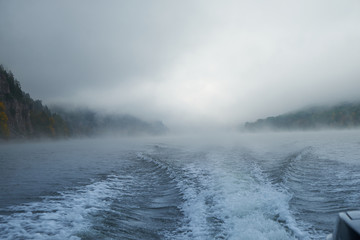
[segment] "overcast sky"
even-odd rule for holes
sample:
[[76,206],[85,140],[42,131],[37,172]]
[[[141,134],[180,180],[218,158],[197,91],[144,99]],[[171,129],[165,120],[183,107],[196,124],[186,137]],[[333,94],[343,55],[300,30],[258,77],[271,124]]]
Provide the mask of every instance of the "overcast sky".
[[312,105],[331,104],[341,101],[360,100],[360,0],[294,0],[272,1],[266,0],[232,1],[190,0],[136,1],[106,0],[102,1],[0,0],[0,63],[13,72],[22,85],[23,90],[46,104],[56,103],[82,105],[122,113],[126,113],[147,119],[160,119],[170,126],[205,123],[220,124],[234,124],[279,114]]

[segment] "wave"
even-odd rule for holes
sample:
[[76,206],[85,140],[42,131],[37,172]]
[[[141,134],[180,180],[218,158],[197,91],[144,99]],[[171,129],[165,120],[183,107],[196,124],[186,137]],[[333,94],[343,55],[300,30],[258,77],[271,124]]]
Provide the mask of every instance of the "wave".
[[150,145],[134,152],[124,154],[120,151],[102,158],[114,158],[112,171],[99,172],[103,178],[94,180],[88,185],[68,188],[51,195],[42,197],[41,200],[0,209],[0,239],[7,239],[238,239],[320,239],[325,237],[333,225],[332,219],[336,212],[358,206],[360,177],[360,168],[351,164],[340,163],[335,159],[326,159],[324,154],[320,154],[317,146],[304,147],[291,152],[284,151],[277,154],[267,154],[268,150],[255,152],[239,147],[195,148],[177,148],[162,144]]
[[114,193],[113,188],[120,188],[123,186],[121,181],[115,176],[109,176],[107,180],[94,183],[79,189],[61,192],[53,196],[49,196],[43,197],[43,200],[39,202],[33,202],[17,206],[11,206],[1,211],[9,214],[0,215],[0,225],[1,239],[55,239],[70,239],[72,240],[81,239],[79,234],[91,225],[90,219],[92,215],[101,210],[108,207],[110,203],[108,199],[112,197]]
[[123,168],[109,175],[103,176],[103,180],[93,180],[93,183],[58,192],[51,196],[45,196],[39,201],[8,207],[0,210],[0,238],[5,240],[10,239],[117,239],[155,239],[164,238],[170,232],[174,232],[179,228],[178,223],[182,216],[178,207],[181,198],[176,187],[162,167],[153,163],[147,163],[135,156],[127,162],[122,161]]
[[273,185],[255,163],[244,157],[243,153],[223,151],[190,151],[176,152],[172,158],[168,149],[157,149],[146,155],[142,154],[141,157],[156,164],[167,171],[169,175],[173,176],[182,195],[183,201],[180,208],[184,216],[180,227],[177,232],[168,235],[168,239],[298,239],[306,239],[308,235],[299,228],[289,208],[289,203],[291,196],[288,192]]
[[[360,196],[359,192],[360,176],[359,172],[360,168],[356,165],[344,162],[342,159],[340,162],[336,155],[332,155],[333,159],[327,158],[328,154],[324,154],[323,146],[309,146],[297,151],[293,152],[282,158],[278,159],[274,159],[266,165],[262,165],[268,179],[275,185],[286,190],[292,197],[289,203],[292,212],[300,229],[304,232],[309,232],[309,239],[322,239],[331,232],[334,225],[337,213],[343,211],[352,210],[360,207],[358,200]],[[326,150],[329,147],[325,146]]]

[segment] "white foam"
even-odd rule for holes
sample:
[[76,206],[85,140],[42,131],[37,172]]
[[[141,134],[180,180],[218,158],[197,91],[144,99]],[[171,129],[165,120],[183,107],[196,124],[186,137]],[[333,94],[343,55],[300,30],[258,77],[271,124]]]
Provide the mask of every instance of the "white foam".
[[[261,171],[255,165],[249,166],[247,170],[245,164],[242,172],[235,174],[221,166],[224,160],[220,154],[208,154],[206,161],[197,165],[193,163],[186,165],[183,170],[186,177],[180,181],[178,185],[182,192],[184,197],[184,203],[181,207],[186,219],[186,223],[183,227],[181,235],[176,238],[181,239],[212,239],[216,238],[237,239],[281,239],[305,239],[308,237],[298,227],[289,209],[289,203],[291,196],[285,190],[272,185],[266,181]],[[247,171],[254,171],[251,173]]]
[[82,239],[77,235],[91,226],[91,215],[108,206],[109,202],[106,200],[114,194],[112,189],[113,185],[120,188],[121,184],[115,176],[111,176],[106,180],[94,183],[75,190],[63,192],[58,196],[44,197],[42,201],[29,203],[19,206],[13,206],[7,209],[16,213],[9,215],[0,215],[0,238],[5,240],[16,239],[60,239],[58,240],[68,239],[72,240]]

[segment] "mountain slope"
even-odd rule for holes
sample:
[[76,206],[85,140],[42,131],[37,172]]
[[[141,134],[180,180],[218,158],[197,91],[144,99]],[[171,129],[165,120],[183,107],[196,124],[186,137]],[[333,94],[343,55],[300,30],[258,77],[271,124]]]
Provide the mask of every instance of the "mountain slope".
[[335,106],[329,107],[315,107],[291,113],[281,115],[273,117],[269,117],[264,119],[259,119],[254,122],[249,122],[245,123],[244,128],[247,130],[259,130],[263,129],[288,130],[302,130],[322,128],[339,128],[360,127],[360,103],[344,103]]
[[64,120],[58,115],[53,113],[38,100],[33,100],[30,95],[22,91],[20,84],[14,77],[11,71],[6,71],[2,65],[0,65],[0,137],[5,139],[10,138],[46,137],[50,137],[69,136],[68,127]]
[[161,134],[166,132],[167,128],[160,122],[148,122],[129,115],[102,115],[92,110],[84,109],[79,109],[71,110],[60,107],[55,107],[51,110],[39,100],[33,100],[30,95],[22,91],[20,84],[14,77],[11,71],[6,71],[2,65],[0,65],[0,138],[4,139],[21,138],[48,137],[52,138],[78,136],[91,136],[104,133],[108,133],[124,135],[155,134]]
[[140,135],[144,134],[157,135],[162,134],[168,131],[167,127],[161,121],[151,122],[145,121],[130,115],[108,114],[100,114],[100,113],[89,109],[83,108],[70,109],[59,106],[53,106],[51,109],[62,117],[66,122],[70,123],[70,131],[75,135],[79,136],[83,135],[90,136],[101,134],[124,135]]

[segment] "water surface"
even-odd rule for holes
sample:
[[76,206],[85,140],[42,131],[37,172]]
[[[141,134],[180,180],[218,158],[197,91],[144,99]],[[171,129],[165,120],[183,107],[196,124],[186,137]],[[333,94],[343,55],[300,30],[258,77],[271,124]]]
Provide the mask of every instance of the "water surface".
[[195,137],[144,139],[116,139],[112,138],[35,143],[5,144],[0,146],[0,239],[258,239],[323,239],[332,231],[337,212],[360,208],[360,131],[335,131],[333,132],[281,133],[226,135],[210,138]]

